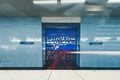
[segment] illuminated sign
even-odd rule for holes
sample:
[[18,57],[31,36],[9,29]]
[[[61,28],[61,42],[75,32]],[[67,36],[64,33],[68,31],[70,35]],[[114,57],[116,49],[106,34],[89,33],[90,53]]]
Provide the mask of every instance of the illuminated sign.
[[20,44],[23,45],[34,45],[34,42],[29,42],[21,41]]
[[102,42],[89,42],[89,45],[102,45],[104,43]]

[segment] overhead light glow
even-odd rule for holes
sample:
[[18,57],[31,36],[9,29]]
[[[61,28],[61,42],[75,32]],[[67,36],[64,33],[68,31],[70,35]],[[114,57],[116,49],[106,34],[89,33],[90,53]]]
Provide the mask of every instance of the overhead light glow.
[[86,5],[86,6],[85,10],[88,11],[102,11],[104,8],[104,6],[100,5],[102,6],[98,5]]
[[36,4],[57,4],[57,0],[34,0],[33,3]]
[[42,22],[49,23],[79,23],[81,21],[80,17],[42,17]]
[[120,3],[120,0],[108,0],[108,3]]
[[86,1],[84,0],[61,0],[61,3],[84,3]]

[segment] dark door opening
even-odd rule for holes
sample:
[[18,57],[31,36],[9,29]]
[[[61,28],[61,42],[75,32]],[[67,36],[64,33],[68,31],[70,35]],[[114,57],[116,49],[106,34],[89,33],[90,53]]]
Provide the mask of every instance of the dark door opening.
[[74,51],[78,51],[79,49],[78,43],[79,33],[79,27],[80,25],[76,23],[75,24],[63,23],[65,24],[60,23],[62,24],[55,24],[51,23],[53,24],[49,23],[51,24],[45,24],[43,25],[44,27],[45,42],[46,54],[46,66],[45,64],[46,69],[77,69],[77,67],[76,60],[77,56],[76,54],[72,54],[69,52]]

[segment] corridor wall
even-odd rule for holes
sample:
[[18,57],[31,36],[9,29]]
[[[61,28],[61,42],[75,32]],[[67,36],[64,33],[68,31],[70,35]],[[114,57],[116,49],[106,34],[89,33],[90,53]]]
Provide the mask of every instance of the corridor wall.
[[[88,52],[84,53],[81,53],[80,56],[80,63],[79,67],[84,68],[120,68],[120,53],[118,53],[120,50],[120,17],[82,17],[81,20],[81,37],[80,48],[81,52],[86,51]],[[97,53],[88,53],[91,51],[95,51]],[[108,52],[111,51],[110,53]],[[112,52],[114,53],[111,53]]]
[[[42,37],[42,29],[41,20],[40,18],[30,17],[0,17],[0,68],[3,67],[43,67],[45,63],[45,55],[42,50],[43,50]],[[83,17],[81,18],[80,31],[80,51],[88,51],[88,52],[92,51],[96,51],[96,53],[82,53],[79,55],[78,53],[77,60],[77,65],[82,68],[120,68],[120,53],[118,53],[120,50],[120,17]],[[105,53],[103,52],[114,51],[114,53]]]
[[0,68],[3,67],[34,67],[41,67],[46,63],[42,63],[44,62],[42,50],[42,31],[41,20],[40,18],[26,17],[0,17]]

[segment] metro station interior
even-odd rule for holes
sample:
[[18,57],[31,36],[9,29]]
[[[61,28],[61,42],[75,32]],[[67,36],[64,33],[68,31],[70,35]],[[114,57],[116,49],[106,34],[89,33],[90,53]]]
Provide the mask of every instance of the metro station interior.
[[120,69],[120,1],[118,0],[62,0],[0,0],[0,69],[38,69],[49,70],[47,69],[54,70],[69,70],[90,69]]

